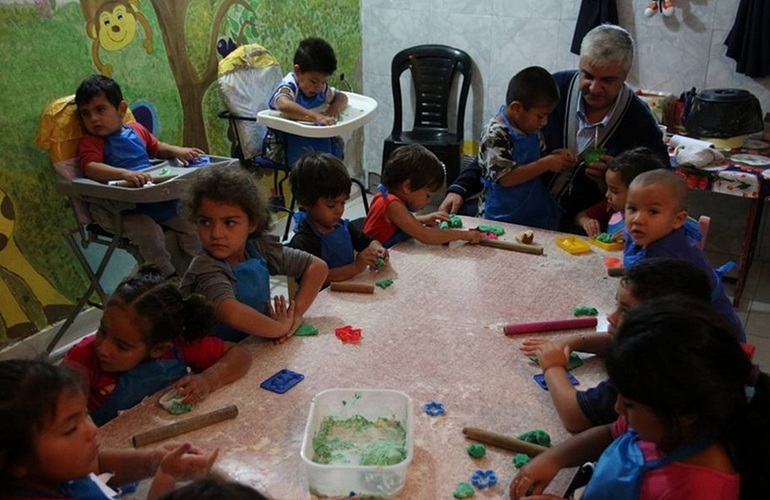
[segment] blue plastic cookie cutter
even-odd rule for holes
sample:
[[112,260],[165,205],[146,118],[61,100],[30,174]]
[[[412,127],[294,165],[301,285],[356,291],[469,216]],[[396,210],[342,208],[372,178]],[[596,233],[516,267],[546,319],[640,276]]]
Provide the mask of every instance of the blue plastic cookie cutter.
[[188,166],[193,167],[201,166],[205,165],[210,164],[211,161],[209,156],[205,155],[201,155],[194,157],[188,161]]
[[494,486],[497,484],[498,479],[495,471],[490,469],[486,470],[479,469],[472,474],[470,478],[472,484],[477,488],[482,489]]
[[443,404],[439,402],[433,401],[424,404],[423,407],[424,412],[430,416],[440,416],[445,414],[445,408]]
[[[532,377],[538,384],[542,388],[547,391],[548,387],[545,379],[545,375],[541,373],[542,374],[537,374]],[[571,372],[567,371],[568,378],[569,382],[573,385],[578,385],[579,383],[578,379],[574,376]]]
[[304,379],[304,375],[301,374],[288,369],[283,369],[278,372],[267,379],[260,384],[261,388],[280,394],[282,394],[286,392],[302,380]]

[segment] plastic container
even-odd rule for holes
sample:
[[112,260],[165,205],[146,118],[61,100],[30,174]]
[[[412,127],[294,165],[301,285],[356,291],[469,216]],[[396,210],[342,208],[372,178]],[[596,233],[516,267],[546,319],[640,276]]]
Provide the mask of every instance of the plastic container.
[[583,240],[573,236],[561,236],[556,238],[556,245],[571,254],[579,254],[586,253],[591,251],[589,244]]
[[592,245],[599,247],[606,251],[616,251],[623,250],[624,246],[624,242],[620,241],[605,242],[595,238],[590,238],[589,241]]
[[[413,406],[411,398],[401,391],[372,389],[330,389],[319,393],[313,397],[301,447],[301,456],[306,468],[310,492],[319,496],[348,496],[352,491],[361,497],[385,498],[398,495],[405,485],[407,468],[413,457]],[[323,418],[329,416],[344,420],[359,415],[372,422],[382,417],[399,421],[406,431],[405,447],[406,455],[402,461],[394,465],[374,466],[352,464],[321,464],[313,461],[314,453],[313,441],[320,429]]]

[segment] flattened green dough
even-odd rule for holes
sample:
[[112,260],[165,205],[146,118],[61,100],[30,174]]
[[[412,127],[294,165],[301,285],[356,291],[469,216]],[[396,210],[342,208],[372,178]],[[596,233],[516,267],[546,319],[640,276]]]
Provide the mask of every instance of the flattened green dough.
[[314,326],[308,323],[303,322],[297,329],[294,334],[296,336],[314,336],[318,335],[318,329]]

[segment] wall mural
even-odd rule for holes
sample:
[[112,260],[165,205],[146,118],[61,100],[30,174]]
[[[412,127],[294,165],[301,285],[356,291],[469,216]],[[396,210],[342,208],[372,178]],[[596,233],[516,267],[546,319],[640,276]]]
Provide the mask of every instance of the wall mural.
[[[55,190],[56,176],[46,153],[35,146],[34,139],[43,111],[53,99],[72,94],[81,80],[92,73],[106,74],[117,80],[137,117],[165,142],[200,147],[213,154],[228,155],[227,123],[215,116],[222,107],[216,84],[218,61],[240,44],[260,43],[274,53],[285,72],[290,70],[293,54],[299,40],[308,36],[323,36],[336,48],[339,69],[354,86],[358,82],[361,50],[359,1],[285,0],[281,2],[253,0],[1,0],[0,5],[0,66],[6,69],[0,83],[0,145],[0,279],[0,346],[28,335],[65,316],[88,283],[84,273],[62,237],[62,229],[74,227],[75,222],[64,197]],[[131,270],[120,268],[121,277]]]

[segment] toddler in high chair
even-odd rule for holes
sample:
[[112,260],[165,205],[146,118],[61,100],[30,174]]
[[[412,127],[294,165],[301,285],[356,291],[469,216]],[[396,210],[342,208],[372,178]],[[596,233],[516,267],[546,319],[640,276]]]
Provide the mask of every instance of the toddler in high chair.
[[402,146],[392,152],[384,167],[379,191],[373,199],[364,227],[364,232],[388,248],[400,242],[413,238],[425,244],[442,244],[458,240],[463,240],[475,244],[480,242],[483,236],[480,232],[438,228],[440,221],[449,221],[449,214],[439,211],[417,216],[411,213],[423,209],[430,200],[430,193],[436,191],[444,182],[445,173],[443,165],[434,154],[421,145],[414,144]]
[[[151,175],[143,170],[151,166],[150,158],[176,159],[185,164],[205,153],[197,148],[175,146],[160,141],[140,123],[123,123],[128,107],[118,84],[110,78],[100,75],[94,75],[84,80],[77,89],[75,96],[79,116],[86,132],[79,145],[78,152],[80,166],[87,177],[102,182],[124,180],[139,188],[152,181]],[[190,259],[197,254],[200,246],[194,226],[178,213],[178,200],[149,203],[137,203],[136,208],[122,212],[122,227],[124,235],[136,245],[144,261],[156,265],[166,277],[182,273],[184,269],[176,270],[171,261],[171,256],[166,247],[164,229],[174,231],[180,250]],[[90,203],[89,208],[92,216],[99,225],[111,232],[117,231],[116,221],[112,212],[96,203]]]

